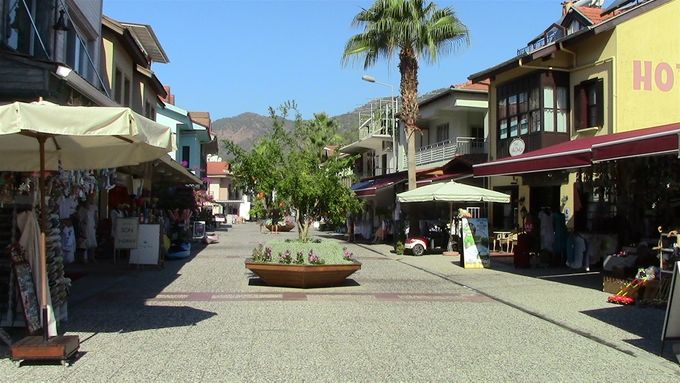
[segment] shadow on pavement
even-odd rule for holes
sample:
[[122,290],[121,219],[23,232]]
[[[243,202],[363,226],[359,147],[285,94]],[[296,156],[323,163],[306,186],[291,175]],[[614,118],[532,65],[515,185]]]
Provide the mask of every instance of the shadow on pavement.
[[514,268],[513,257],[492,257],[491,264],[492,269],[497,271],[526,276],[578,287],[600,290],[602,289],[602,274],[598,271],[588,271],[571,269],[566,267],[544,267],[522,268]]
[[205,311],[186,306],[162,306],[157,302],[148,306],[147,301],[154,298],[181,275],[180,271],[183,266],[194,259],[207,245],[200,243],[193,243],[190,257],[184,259],[166,260],[162,267],[129,268],[121,271],[117,269],[108,274],[104,271],[88,273],[86,272],[73,282],[69,310],[72,314],[61,330],[68,332],[130,332],[143,330],[190,326],[215,316],[214,312]]
[[[633,334],[637,335],[639,339],[628,339],[624,341],[634,346],[654,354],[658,355],[661,349],[661,334],[664,321],[665,310],[660,308],[633,306],[622,306],[612,304],[612,307],[600,309],[583,311],[581,313]],[[677,361],[671,351],[671,347],[670,342],[667,342],[664,352],[663,357],[674,362]]]
[[[347,277],[343,283],[336,286],[323,287],[322,289],[326,290],[327,289],[332,290],[333,288],[344,287],[355,287],[361,285],[353,279]],[[257,277],[251,277],[248,281],[248,286],[256,286],[271,287],[265,283],[261,278]],[[308,290],[304,288],[286,287],[271,286],[279,288],[286,289],[293,291],[303,292]]]

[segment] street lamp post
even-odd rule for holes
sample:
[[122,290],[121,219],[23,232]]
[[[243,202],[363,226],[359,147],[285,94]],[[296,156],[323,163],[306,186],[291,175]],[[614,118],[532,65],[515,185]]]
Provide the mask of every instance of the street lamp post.
[[396,117],[396,111],[398,108],[398,97],[395,96],[394,90],[394,86],[391,84],[377,81],[373,76],[367,75],[363,75],[362,80],[373,83],[385,86],[390,88],[391,105],[391,109],[392,133],[392,150],[394,161],[394,171],[396,172],[398,168],[397,148],[396,143],[396,133],[398,129],[398,123]]

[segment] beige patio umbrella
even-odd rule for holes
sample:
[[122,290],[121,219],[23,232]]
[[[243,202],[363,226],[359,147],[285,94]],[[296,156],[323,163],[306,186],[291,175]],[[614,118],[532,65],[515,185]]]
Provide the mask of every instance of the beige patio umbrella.
[[464,184],[453,181],[448,182],[436,183],[398,194],[397,197],[399,201],[404,203],[415,202],[439,201],[456,202],[485,202],[510,203],[510,196],[506,194],[483,188]]
[[[40,171],[39,182],[41,214],[41,231],[45,230],[46,224],[45,175],[46,171],[62,168],[68,170],[110,168],[129,165],[134,165],[159,158],[173,149],[171,129],[146,118],[128,108],[118,107],[81,107],[63,106],[42,101],[33,103],[16,102],[0,106],[0,171]],[[45,341],[48,337],[47,324],[47,285],[44,232],[40,241],[40,259],[41,303]]]

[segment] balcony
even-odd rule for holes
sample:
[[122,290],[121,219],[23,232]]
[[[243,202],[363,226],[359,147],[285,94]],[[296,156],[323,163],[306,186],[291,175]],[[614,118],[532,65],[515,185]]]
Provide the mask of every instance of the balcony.
[[376,120],[373,117],[368,119],[360,126],[359,131],[359,141],[364,140],[371,137],[382,137],[391,139],[394,124],[390,124],[390,120],[386,118]]
[[[469,154],[478,154],[487,152],[487,145],[484,141],[473,137],[458,137],[454,140],[447,140],[418,148],[415,154],[416,162],[416,166],[436,163],[448,161],[457,156]],[[403,158],[403,167],[408,168],[408,160],[405,155]]]
[[359,111],[358,116],[360,123],[358,130],[358,140],[340,149],[340,152],[344,153],[353,154],[362,153],[370,150],[381,151],[389,150],[392,146],[396,124],[394,117],[394,111],[391,104],[383,100],[379,100],[376,104],[372,103],[367,110]]

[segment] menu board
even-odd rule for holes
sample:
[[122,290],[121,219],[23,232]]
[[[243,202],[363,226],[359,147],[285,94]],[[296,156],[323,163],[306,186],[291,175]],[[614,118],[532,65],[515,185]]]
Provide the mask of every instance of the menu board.
[[155,265],[159,264],[160,252],[160,225],[156,224],[140,224],[138,227],[138,243],[136,248],[131,250],[130,253],[129,264],[138,264]]
[[137,247],[138,237],[139,233],[138,232],[139,221],[137,217],[129,217],[125,218],[121,217],[116,219],[116,226],[114,232],[114,245],[116,249],[133,249]]
[[462,218],[463,240],[463,264],[464,268],[487,268],[491,267],[490,260],[488,227],[488,222],[486,218]]

